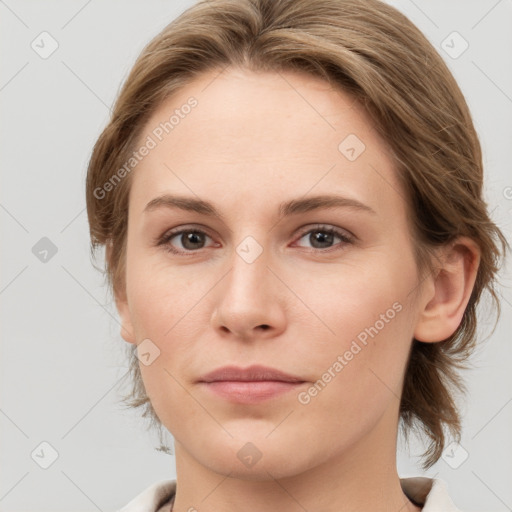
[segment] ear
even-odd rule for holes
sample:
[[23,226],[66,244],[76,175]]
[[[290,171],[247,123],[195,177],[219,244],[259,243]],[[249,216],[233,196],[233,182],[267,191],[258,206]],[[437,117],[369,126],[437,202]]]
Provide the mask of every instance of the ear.
[[471,239],[467,237],[459,237],[449,245],[440,248],[440,266],[435,274],[429,277],[426,284],[427,294],[422,299],[421,307],[413,336],[419,341],[426,342],[437,342],[445,340],[454,333],[460,324],[474,286],[480,261],[480,250],[477,244]]
[[[136,343],[135,337],[126,295],[126,290],[114,290],[115,302],[121,321],[121,326],[120,333],[122,338],[129,343]],[[112,243],[110,240],[106,245],[106,260],[110,261],[112,253]]]

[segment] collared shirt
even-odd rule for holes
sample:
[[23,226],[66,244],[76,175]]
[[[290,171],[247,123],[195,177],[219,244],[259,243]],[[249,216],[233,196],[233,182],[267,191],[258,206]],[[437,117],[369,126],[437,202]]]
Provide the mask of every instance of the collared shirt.
[[[422,512],[461,512],[454,504],[450,498],[445,482],[440,479],[433,479],[425,477],[411,477],[399,479],[404,493],[413,503],[422,508]],[[176,490],[176,480],[162,480],[151,485],[134,498],[118,512],[170,512],[173,503]]]

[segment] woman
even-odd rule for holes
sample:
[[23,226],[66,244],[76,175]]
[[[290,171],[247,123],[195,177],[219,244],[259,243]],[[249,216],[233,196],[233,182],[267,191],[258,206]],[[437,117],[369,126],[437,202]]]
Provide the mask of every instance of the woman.
[[144,406],[155,424],[165,427],[174,437],[177,480],[160,481],[132,500],[122,511],[238,511],[242,510],[411,511],[457,510],[441,480],[424,478],[400,479],[395,468],[397,428],[421,427],[429,444],[423,461],[426,469],[438,460],[446,443],[445,429],[460,440],[460,419],[453,392],[463,387],[458,373],[475,344],[476,306],[485,289],[500,307],[493,286],[507,240],[489,218],[482,195],[482,158],[480,146],[464,96],[441,58],[417,28],[397,10],[376,0],[211,0],[200,2],[171,23],[143,50],[121,90],[110,121],[94,147],[87,175],[87,205],[93,249],[105,244],[108,277],[121,319],[123,339],[132,345],[133,406]]

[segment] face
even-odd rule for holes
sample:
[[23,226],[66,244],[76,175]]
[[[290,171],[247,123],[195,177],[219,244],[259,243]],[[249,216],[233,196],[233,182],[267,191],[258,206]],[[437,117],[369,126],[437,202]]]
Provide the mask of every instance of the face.
[[[256,73],[231,69],[205,74],[161,105],[150,119],[140,140],[150,148],[133,171],[129,203],[126,279],[126,299],[118,302],[126,341],[139,344],[141,374],[150,402],[184,454],[213,471],[249,479],[281,477],[302,472],[351,454],[382,456],[387,449],[395,456],[396,426],[402,380],[418,314],[415,301],[418,279],[404,198],[386,144],[378,136],[370,119],[352,97],[330,88],[326,82],[298,73]],[[236,384],[214,385],[199,382],[206,373],[227,365],[245,368],[254,364],[268,366],[299,378],[300,384],[253,385],[247,394],[235,394]],[[184,201],[152,201],[167,194]],[[175,114],[172,128],[164,124]],[[195,106],[184,107],[191,96]],[[323,205],[320,196],[330,196]]]

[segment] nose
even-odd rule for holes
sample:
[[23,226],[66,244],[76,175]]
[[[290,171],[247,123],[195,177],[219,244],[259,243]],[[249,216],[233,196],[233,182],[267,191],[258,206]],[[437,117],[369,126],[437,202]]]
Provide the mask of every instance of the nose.
[[276,337],[284,331],[286,327],[285,302],[286,298],[285,287],[275,275],[276,270],[269,268],[272,264],[268,251],[264,250],[253,262],[235,251],[231,260],[231,269],[217,286],[216,301],[212,314],[212,324],[221,336],[231,336],[238,339],[245,340]]

